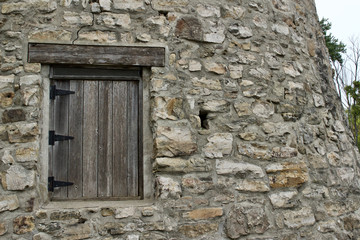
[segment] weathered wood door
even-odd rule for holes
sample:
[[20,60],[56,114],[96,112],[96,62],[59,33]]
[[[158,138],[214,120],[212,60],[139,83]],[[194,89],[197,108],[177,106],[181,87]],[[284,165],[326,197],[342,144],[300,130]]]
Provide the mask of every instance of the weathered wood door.
[[[57,90],[60,95],[51,100],[50,109],[50,130],[54,130],[56,135],[69,136],[74,138],[70,140],[56,141],[50,147],[50,155],[49,176],[54,176],[54,180],[74,183],[70,186],[54,188],[52,199],[84,199],[107,198],[136,198],[141,196],[142,177],[141,170],[141,106],[141,81],[139,71],[127,75],[118,70],[108,70],[106,76],[99,74],[92,69],[92,73],[81,74],[82,71],[71,69],[72,74],[60,71],[56,75],[56,68],[52,77],[52,84]],[[72,92],[66,92],[61,94],[61,90],[68,90]]]

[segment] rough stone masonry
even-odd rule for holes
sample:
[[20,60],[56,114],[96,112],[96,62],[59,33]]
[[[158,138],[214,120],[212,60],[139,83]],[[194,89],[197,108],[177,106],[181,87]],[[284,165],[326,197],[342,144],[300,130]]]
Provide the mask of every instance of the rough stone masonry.
[[[360,158],[347,125],[343,109],[334,89],[328,57],[313,0],[99,0],[0,0],[0,122],[0,239],[117,239],[129,240],[198,239],[209,240],[232,239],[264,240],[309,239],[360,239]],[[48,147],[43,142],[46,99],[43,89],[49,81],[48,66],[27,62],[27,47],[29,42],[145,46],[167,46],[166,66],[149,68],[149,79],[143,79],[149,86],[149,98],[143,100],[151,105],[148,125],[152,130],[153,140],[150,175],[152,196],[148,199],[128,204],[105,202],[86,207],[80,203],[50,208],[46,185],[41,179],[47,179],[42,152]]]

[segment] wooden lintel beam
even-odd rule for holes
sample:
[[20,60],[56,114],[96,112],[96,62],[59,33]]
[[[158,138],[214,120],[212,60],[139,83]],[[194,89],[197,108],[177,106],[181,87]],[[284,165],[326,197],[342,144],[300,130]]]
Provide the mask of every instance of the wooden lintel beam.
[[36,43],[29,43],[28,50],[28,62],[31,63],[56,64],[71,64],[94,65],[108,65],[131,66],[148,66],[161,67],[165,66],[165,47],[153,47],[131,46],[118,46],[82,45],[60,44]]

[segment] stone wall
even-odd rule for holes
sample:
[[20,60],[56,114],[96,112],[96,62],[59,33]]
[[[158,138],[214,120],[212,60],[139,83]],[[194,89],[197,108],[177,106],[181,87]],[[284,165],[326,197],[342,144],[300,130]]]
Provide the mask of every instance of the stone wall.
[[[0,0],[1,13],[0,18],[1,39],[0,54],[0,167],[2,188],[0,186],[0,239],[124,239],[128,240],[193,239],[215,240],[228,239],[360,239],[360,188],[359,155],[355,147],[331,79],[331,71],[313,0],[199,0]],[[149,100],[151,104],[150,124],[154,141],[152,162],[153,198],[132,204],[96,203],[86,208],[80,203],[65,207],[49,208],[48,203],[44,170],[48,160],[44,158],[47,146],[42,145],[46,119],[43,109],[46,105],[43,89],[48,83],[48,66],[27,63],[27,42],[52,42],[72,44],[164,45],[168,48],[166,68],[151,68],[151,78],[143,80],[150,85]]]

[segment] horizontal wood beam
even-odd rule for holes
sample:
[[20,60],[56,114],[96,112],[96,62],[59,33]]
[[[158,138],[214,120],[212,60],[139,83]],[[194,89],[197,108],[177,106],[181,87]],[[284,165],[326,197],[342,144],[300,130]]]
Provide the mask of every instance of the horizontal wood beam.
[[165,66],[165,47],[152,47],[130,46],[110,46],[88,45],[53,44],[43,43],[29,43],[28,50],[28,62],[31,63],[56,64],[72,64],[95,65],[107,65],[130,66],[148,66],[161,67]]

